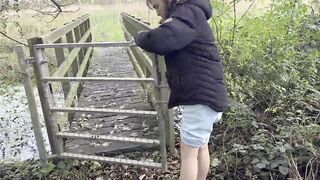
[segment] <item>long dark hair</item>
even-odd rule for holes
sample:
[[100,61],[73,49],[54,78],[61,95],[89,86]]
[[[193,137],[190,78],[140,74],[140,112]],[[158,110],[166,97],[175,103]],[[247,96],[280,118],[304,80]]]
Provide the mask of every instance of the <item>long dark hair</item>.
[[[182,4],[188,2],[188,0],[170,0],[172,1],[168,0],[165,0],[168,5],[169,9],[170,9],[176,5]],[[146,0],[146,2],[147,6],[151,9],[154,9],[151,4],[150,0]]]

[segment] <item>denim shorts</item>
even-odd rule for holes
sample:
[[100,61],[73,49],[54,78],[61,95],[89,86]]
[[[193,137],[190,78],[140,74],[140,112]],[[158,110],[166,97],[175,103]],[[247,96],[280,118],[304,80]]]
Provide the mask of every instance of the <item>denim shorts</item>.
[[222,112],[217,112],[208,106],[199,104],[195,104],[197,105],[183,105],[182,120],[180,133],[181,141],[185,144],[192,147],[197,148],[202,146],[208,144],[209,139],[213,128],[213,124],[217,122],[221,119],[222,115]]

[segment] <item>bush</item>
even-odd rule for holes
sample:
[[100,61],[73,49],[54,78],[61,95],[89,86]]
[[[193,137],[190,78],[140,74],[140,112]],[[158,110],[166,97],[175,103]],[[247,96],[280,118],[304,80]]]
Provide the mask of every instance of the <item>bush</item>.
[[320,113],[320,19],[319,12],[313,11],[305,4],[298,0],[274,1],[269,9],[261,15],[253,14],[249,11],[243,16],[238,17],[234,16],[233,7],[217,0],[212,0],[215,13],[210,23],[215,33],[217,43],[220,47],[224,65],[230,100],[230,109],[226,112],[223,123],[215,128],[214,142],[216,147],[214,157],[218,157],[219,165],[215,166],[216,178],[235,178],[242,179],[247,178],[270,179],[270,177],[284,179],[290,177],[310,179],[319,177],[320,153],[319,147],[320,121],[319,117]]

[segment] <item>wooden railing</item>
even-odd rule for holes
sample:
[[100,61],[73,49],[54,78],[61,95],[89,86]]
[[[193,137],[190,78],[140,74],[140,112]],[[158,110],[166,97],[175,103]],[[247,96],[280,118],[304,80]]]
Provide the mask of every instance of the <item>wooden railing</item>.
[[[160,88],[161,89],[160,93],[161,97],[160,96],[161,101],[156,101],[156,97],[153,90],[149,86],[145,84],[141,84],[148,95],[150,101],[153,107],[156,108],[156,106],[160,105],[164,111],[166,136],[166,142],[169,147],[171,152],[175,152],[174,128],[173,115],[173,111],[168,109],[167,106],[168,101],[170,92],[167,84],[166,73],[166,68],[165,64],[164,57],[155,55],[156,54],[146,52],[140,48],[136,46],[131,46],[127,50],[138,76],[141,78],[147,78],[153,76],[153,60],[155,60],[154,62],[158,63],[159,71],[160,76],[159,76]],[[143,22],[131,15],[122,12],[122,22],[125,40],[128,41],[132,41],[135,34],[139,31],[144,31],[151,30],[151,28],[147,22]]]
[[[71,43],[83,43],[92,42],[92,35],[90,27],[90,22],[89,15],[84,15],[61,27],[53,30],[49,33],[39,37],[35,37],[28,39],[28,43],[30,48],[30,56],[34,58],[34,51],[33,46],[36,44],[48,44]],[[73,48],[71,47],[66,50],[62,48],[54,48],[55,66],[50,67],[51,77],[82,77],[86,76],[87,70],[89,66],[89,62],[92,56],[93,51],[93,47],[89,47]],[[75,101],[81,90],[81,83],[77,82],[71,85],[70,82],[64,82],[60,83],[50,83],[51,88],[54,89],[62,88],[62,92],[65,99],[65,106],[70,107],[74,106]],[[72,113],[66,114],[58,119],[59,125],[62,125],[67,119],[72,117]],[[41,89],[40,79],[36,75],[38,89]],[[44,99],[43,94],[39,91],[40,100]],[[36,68],[35,70],[35,75],[39,74]]]

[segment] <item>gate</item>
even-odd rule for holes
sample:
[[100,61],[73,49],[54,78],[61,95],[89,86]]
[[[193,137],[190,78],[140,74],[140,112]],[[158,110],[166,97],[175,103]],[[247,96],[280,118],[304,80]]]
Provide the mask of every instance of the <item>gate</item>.
[[[85,15],[59,29],[54,30],[48,35],[30,39],[29,43],[32,48],[30,51],[32,57],[26,58],[22,45],[15,47],[17,53],[25,87],[35,135],[41,163],[46,164],[48,158],[44,147],[44,143],[40,127],[39,114],[38,114],[29,71],[29,64],[33,65],[34,72],[35,76],[45,123],[53,156],[60,158],[70,158],[88,160],[92,160],[143,166],[166,169],[167,166],[166,155],[166,123],[173,120],[169,118],[169,112],[164,106],[167,96],[163,96],[165,89],[167,92],[167,85],[163,85],[162,70],[159,64],[159,57],[155,55],[144,55],[144,61],[152,63],[147,65],[140,64],[140,68],[144,68],[148,67],[151,71],[148,76],[142,77],[137,70],[138,78],[130,77],[123,78],[113,77],[85,77],[94,48],[123,47],[127,47],[130,57],[134,58],[130,49],[135,48],[130,42],[104,42],[96,43],[92,42],[92,37],[90,29],[89,15]],[[104,135],[84,134],[69,132],[62,132],[59,123],[65,121],[72,116],[75,112],[104,113],[154,117],[158,119],[159,133],[159,139],[153,139],[129,137],[121,137],[109,135]],[[153,86],[153,92],[147,90],[155,110],[151,111],[120,109],[81,107],[76,107],[75,103],[77,95],[79,95],[81,88],[83,82],[122,82],[139,83],[145,87]],[[161,163],[128,159],[64,152],[63,140],[67,138],[90,139],[90,140],[132,142],[136,143],[158,145],[160,145]],[[56,88],[58,83],[62,83],[63,94],[65,101],[64,106],[57,106],[52,90]],[[49,72],[53,69],[49,67],[48,62],[44,57],[43,52],[49,49],[53,49],[57,60],[54,72]],[[70,83],[75,83],[71,88]],[[141,50],[140,54],[145,54]]]

